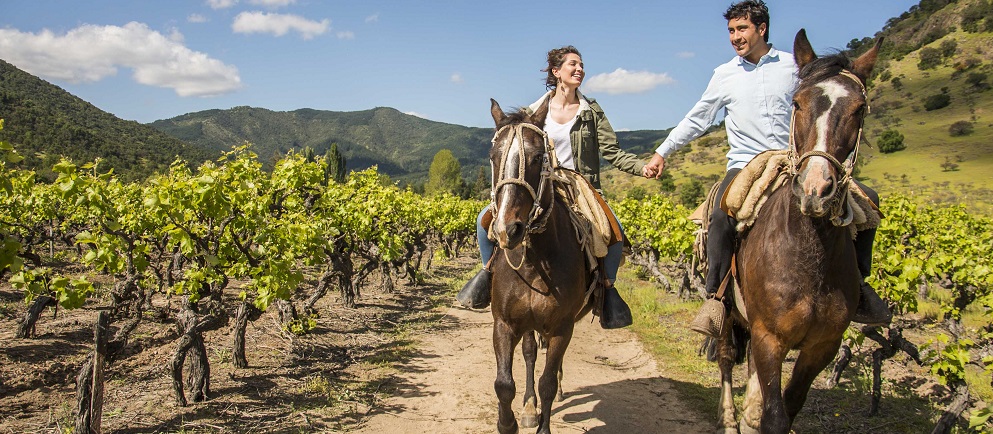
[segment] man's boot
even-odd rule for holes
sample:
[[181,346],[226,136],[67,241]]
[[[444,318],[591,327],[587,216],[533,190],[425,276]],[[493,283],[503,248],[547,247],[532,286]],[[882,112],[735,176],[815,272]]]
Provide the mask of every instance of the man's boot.
[[860,286],[861,293],[858,305],[854,316],[853,321],[873,326],[883,326],[888,325],[891,321],[892,315],[886,302],[882,300],[872,287],[863,280]]
[[465,307],[476,309],[481,309],[487,307],[491,301],[491,287],[492,273],[487,269],[484,266],[478,273],[465,284],[456,297],[459,302]]
[[630,309],[626,302],[621,298],[615,287],[612,285],[604,289],[604,299],[600,317],[600,324],[603,329],[612,329],[625,327],[633,323],[632,316]]
[[727,310],[723,302],[712,297],[707,299],[694,319],[688,327],[692,330],[710,337],[717,338],[722,330],[726,316]]

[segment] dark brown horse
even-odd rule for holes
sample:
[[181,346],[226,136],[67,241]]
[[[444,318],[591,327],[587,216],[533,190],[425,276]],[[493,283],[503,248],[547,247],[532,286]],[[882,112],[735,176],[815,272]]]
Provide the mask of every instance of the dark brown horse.
[[[793,151],[793,173],[789,182],[769,197],[754,225],[742,240],[736,256],[736,262],[745,312],[733,308],[734,327],[724,327],[718,357],[721,374],[721,401],[719,411],[719,426],[725,432],[787,433],[804,403],[812,382],[837,353],[845,330],[852,319],[859,298],[861,278],[857,267],[853,241],[849,229],[832,223],[849,188],[851,169],[855,161],[864,116],[868,109],[864,84],[875,63],[879,44],[853,61],[840,54],[818,59],[802,29],[796,36],[794,54],[799,71],[800,84],[794,95],[794,112],[791,127],[791,147]],[[741,423],[737,423],[731,389],[731,373],[735,358],[741,357],[746,341],[748,345],[749,375]],[[783,361],[790,350],[799,350],[790,380],[784,390],[781,383]]]
[[[512,369],[514,348],[522,341],[527,376],[521,425],[538,428],[537,433],[549,433],[551,405],[558,392],[563,357],[572,337],[575,321],[589,312],[590,306],[586,292],[594,279],[580,247],[567,205],[553,191],[553,150],[542,129],[548,108],[548,101],[530,117],[523,110],[506,115],[495,101],[491,100],[491,112],[497,127],[490,154],[493,170],[493,183],[491,208],[494,218],[489,234],[496,239],[498,247],[491,262],[492,288],[493,342],[497,365],[497,375],[494,386],[499,402],[497,427],[500,434],[517,433],[518,424],[511,406],[516,390]],[[546,361],[538,386],[541,408],[540,415],[535,412],[534,368],[537,352],[536,331],[547,341]]]

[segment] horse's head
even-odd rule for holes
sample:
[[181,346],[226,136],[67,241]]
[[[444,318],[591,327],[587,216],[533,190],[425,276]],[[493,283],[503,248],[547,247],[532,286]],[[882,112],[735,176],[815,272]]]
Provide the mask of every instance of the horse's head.
[[548,100],[534,113],[530,116],[523,109],[506,115],[496,101],[491,99],[491,113],[496,125],[496,131],[493,138],[490,156],[493,179],[491,194],[491,210],[494,216],[492,231],[501,248],[512,249],[520,245],[542,211],[540,204],[544,191],[552,189],[548,179],[550,167],[547,135],[542,130],[548,110]]
[[868,110],[865,83],[875,63],[881,39],[870,50],[853,61],[842,53],[818,59],[802,28],[795,37],[794,54],[799,71],[800,83],[793,97],[793,118],[791,124],[791,149],[795,152],[794,163],[797,174],[792,183],[793,192],[800,200],[800,209],[807,216],[824,217],[841,201],[847,187],[857,154],[864,118]]

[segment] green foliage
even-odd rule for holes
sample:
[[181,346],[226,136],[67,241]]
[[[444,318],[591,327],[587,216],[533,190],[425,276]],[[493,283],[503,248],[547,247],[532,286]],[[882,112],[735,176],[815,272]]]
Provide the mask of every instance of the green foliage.
[[30,270],[23,270],[11,277],[9,281],[14,288],[25,291],[26,303],[41,295],[52,296],[64,309],[75,309],[81,307],[89,295],[93,293],[94,289],[93,285],[85,279],[71,279],[61,276],[53,275],[51,269],[42,267]]
[[701,181],[696,178],[690,178],[687,182],[681,185],[678,189],[678,194],[681,204],[689,208],[694,208],[703,200],[705,192]]
[[627,191],[626,197],[630,199],[637,200],[642,200],[649,194],[643,186],[638,185],[631,188]]
[[120,178],[127,180],[141,180],[156,172],[165,172],[177,156],[196,165],[212,157],[213,153],[191,146],[145,125],[121,119],[69,94],[60,88],[23,71],[0,59],[0,118],[6,118],[9,127],[0,132],[0,140],[9,142],[28,158],[22,164],[23,168],[36,171],[41,179],[50,181],[55,177],[47,170],[63,156],[76,161],[91,161],[102,158],[106,167],[113,168]]
[[[986,0],[978,0],[965,7],[961,13],[961,26],[964,31],[974,33],[985,27],[989,26],[991,22],[990,17],[993,17],[993,6]],[[986,19],[983,27],[980,26],[980,21]]]
[[940,50],[930,47],[926,47],[919,50],[920,59],[917,67],[921,70],[926,70],[933,69],[942,63],[942,53]]
[[953,137],[963,136],[971,134],[974,130],[973,122],[966,121],[958,121],[954,123],[949,126],[949,134]]
[[975,345],[970,339],[953,340],[944,334],[940,334],[934,339],[929,341],[925,346],[925,357],[931,361],[930,366],[931,371],[941,385],[947,385],[964,382],[966,367],[970,360],[969,349]]
[[946,39],[939,45],[939,49],[940,53],[943,58],[951,58],[956,52],[958,45],[957,41],[954,39]]
[[652,195],[643,199],[627,198],[611,206],[623,226],[635,250],[652,251],[660,260],[675,260],[691,256],[696,227],[688,218],[689,212],[685,207],[675,204],[661,195]]
[[450,194],[454,195],[460,193],[463,189],[463,185],[464,181],[461,176],[461,165],[449,149],[441,149],[434,157],[430,167],[428,180],[425,186],[425,194],[429,196],[434,196],[444,194]]
[[924,101],[924,107],[926,111],[931,111],[940,109],[948,106],[951,101],[951,97],[946,93],[940,93],[934,95],[928,96]]
[[347,174],[346,169],[346,158],[340,152],[338,148],[337,143],[333,143],[325,155],[325,185],[332,181],[339,184],[344,182]]
[[988,74],[981,72],[971,72],[967,77],[965,83],[980,91],[986,90],[990,88],[990,86],[987,82]]

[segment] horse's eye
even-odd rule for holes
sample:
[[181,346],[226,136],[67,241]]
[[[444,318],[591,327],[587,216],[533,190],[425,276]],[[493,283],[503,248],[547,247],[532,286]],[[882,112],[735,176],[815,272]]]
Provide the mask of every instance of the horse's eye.
[[797,101],[793,101],[792,105],[794,110],[800,110],[800,107]]

